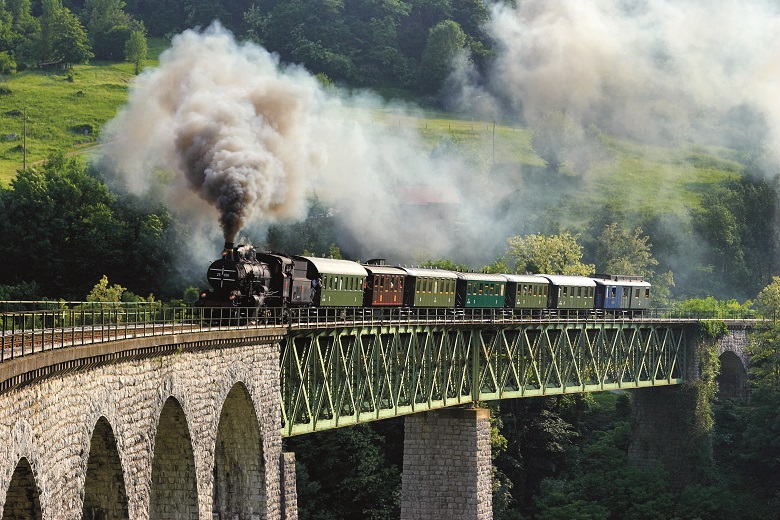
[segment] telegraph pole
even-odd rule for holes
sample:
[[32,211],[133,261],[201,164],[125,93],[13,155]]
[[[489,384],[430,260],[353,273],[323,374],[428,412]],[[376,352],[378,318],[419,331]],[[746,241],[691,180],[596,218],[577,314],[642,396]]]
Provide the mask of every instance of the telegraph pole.
[[26,111],[26,106],[23,113],[23,169],[26,170],[26,160],[27,156],[26,143],[26,124],[27,120]]

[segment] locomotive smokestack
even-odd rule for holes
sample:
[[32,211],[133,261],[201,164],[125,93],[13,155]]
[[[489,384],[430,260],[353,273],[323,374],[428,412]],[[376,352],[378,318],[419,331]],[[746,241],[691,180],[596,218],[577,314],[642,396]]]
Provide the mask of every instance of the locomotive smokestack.
[[223,258],[230,260],[233,260],[234,254],[234,243],[232,242],[228,242],[226,241],[224,245],[223,251],[222,254]]

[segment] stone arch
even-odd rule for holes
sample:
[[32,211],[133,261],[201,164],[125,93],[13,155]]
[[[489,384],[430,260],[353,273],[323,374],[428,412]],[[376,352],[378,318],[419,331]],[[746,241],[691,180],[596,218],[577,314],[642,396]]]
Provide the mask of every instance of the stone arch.
[[84,520],[111,519],[129,519],[128,499],[122,465],[119,456],[116,439],[112,428],[107,419],[101,416],[96,423],[91,439],[84,488],[84,499],[82,516]]
[[236,383],[225,398],[220,415],[216,439],[214,469],[213,502],[212,510],[223,518],[234,518],[250,520],[267,517],[267,505],[265,493],[265,466],[263,454],[262,437],[257,416],[251,397],[243,383]]
[[197,482],[193,447],[186,417],[183,408],[175,398],[169,397],[162,408],[155,435],[152,470],[151,492],[149,510],[149,518],[165,520],[198,517],[198,507]]
[[734,351],[724,351],[719,357],[721,366],[721,370],[716,380],[718,384],[718,398],[724,398],[746,399],[747,395],[747,372],[741,358]]
[[32,520],[37,519],[42,519],[42,511],[40,501],[40,492],[36,483],[32,468],[27,458],[22,457],[17,465],[12,476],[9,488],[7,492],[2,519],[9,520],[20,518],[28,519]]

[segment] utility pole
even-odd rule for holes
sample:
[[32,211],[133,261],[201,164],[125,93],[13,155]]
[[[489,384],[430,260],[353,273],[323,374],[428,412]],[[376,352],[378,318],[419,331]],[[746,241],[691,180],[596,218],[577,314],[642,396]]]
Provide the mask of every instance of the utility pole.
[[492,141],[492,142],[493,162],[493,167],[495,167],[495,135],[496,123],[494,120],[493,124]]
[[26,162],[27,157],[26,142],[26,124],[27,120],[26,111],[26,106],[23,113],[23,169],[26,170]]

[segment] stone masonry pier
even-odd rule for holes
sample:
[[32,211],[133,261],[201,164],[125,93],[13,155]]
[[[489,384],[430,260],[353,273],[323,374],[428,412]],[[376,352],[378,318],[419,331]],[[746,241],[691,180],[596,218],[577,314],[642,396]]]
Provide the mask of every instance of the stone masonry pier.
[[445,409],[407,416],[405,420],[405,430],[402,487],[401,520],[487,520],[492,518],[492,473],[489,410],[484,408],[467,409]]

